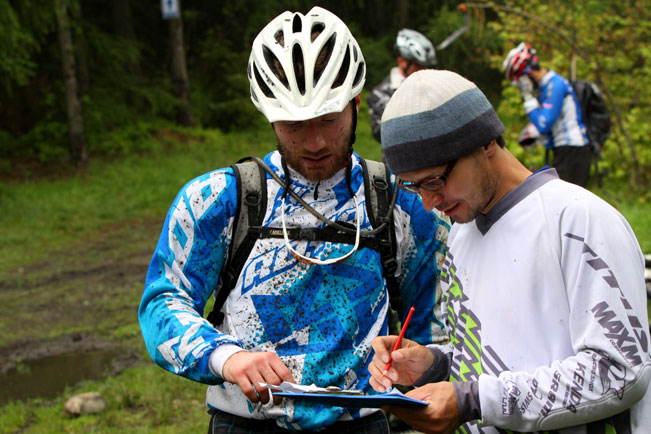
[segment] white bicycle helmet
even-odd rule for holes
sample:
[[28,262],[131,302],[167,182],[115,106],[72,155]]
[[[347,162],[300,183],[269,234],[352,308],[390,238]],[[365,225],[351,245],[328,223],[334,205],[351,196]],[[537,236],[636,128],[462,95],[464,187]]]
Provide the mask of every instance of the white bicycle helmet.
[[424,67],[430,68],[436,65],[436,58],[435,49],[429,39],[417,31],[409,29],[403,29],[398,32],[395,45],[399,55],[408,61],[414,62]]
[[528,44],[521,42],[517,47],[510,50],[502,65],[507,79],[512,82],[517,81],[521,75],[530,71],[532,67],[538,66],[538,59],[536,50],[534,49]]
[[[248,73],[252,101],[270,122],[281,121],[300,121],[314,118],[325,114],[342,111],[351,100],[361,92],[365,81],[365,62],[359,46],[347,27],[337,16],[320,7],[313,7],[306,15],[286,11],[267,24],[254,40],[248,66]],[[324,63],[322,67],[317,67],[317,60]]]

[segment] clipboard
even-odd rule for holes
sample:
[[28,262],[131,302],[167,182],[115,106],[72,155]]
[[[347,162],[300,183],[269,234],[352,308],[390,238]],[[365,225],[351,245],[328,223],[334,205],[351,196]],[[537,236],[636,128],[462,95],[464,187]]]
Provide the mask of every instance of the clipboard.
[[390,392],[382,394],[372,395],[345,394],[335,393],[291,392],[272,392],[273,396],[280,396],[280,397],[325,405],[352,408],[380,408],[386,405],[396,405],[416,407],[423,407],[428,405],[428,403],[408,397],[396,389]]

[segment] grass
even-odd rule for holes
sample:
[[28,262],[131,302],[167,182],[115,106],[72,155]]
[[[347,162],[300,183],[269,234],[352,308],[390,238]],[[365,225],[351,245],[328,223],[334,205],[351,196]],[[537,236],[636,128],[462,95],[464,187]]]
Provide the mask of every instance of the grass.
[[60,399],[50,402],[39,400],[32,400],[28,403],[14,402],[4,406],[0,412],[0,434],[20,432],[25,433],[126,433],[189,433],[206,432],[208,420],[204,401],[206,386],[168,374],[151,363],[127,369],[118,376],[101,381],[85,383],[75,390],[67,390],[63,396],[92,391],[98,391],[107,402],[106,410],[98,414],[88,415],[72,418],[63,415],[64,399]]
[[[204,432],[209,421],[205,411],[205,386],[171,375],[152,364],[145,352],[136,316],[142,282],[130,283],[120,288],[101,287],[102,283],[79,277],[76,284],[72,280],[60,282],[45,291],[30,289],[33,284],[48,277],[45,271],[33,265],[49,261],[64,269],[77,260],[90,269],[104,261],[120,261],[133,250],[153,251],[155,239],[151,234],[138,231],[140,221],[162,222],[169,205],[182,185],[200,174],[228,165],[245,156],[265,154],[276,147],[271,129],[227,134],[209,130],[171,128],[152,136],[148,153],[109,160],[94,159],[87,170],[54,180],[41,179],[0,185],[0,284],[10,275],[20,286],[13,291],[0,291],[0,331],[6,331],[14,322],[32,324],[28,327],[17,327],[14,333],[0,333],[12,339],[41,338],[76,332],[93,332],[132,348],[140,354],[140,363],[116,376],[95,382],[87,382],[76,388],[67,390],[53,401],[35,400],[10,403],[0,409],[0,433],[56,433],[65,432],[104,433],[121,432],[144,433],[185,433]],[[605,190],[596,192],[616,206],[630,222],[645,252],[651,253],[651,203],[641,199],[620,197],[616,191]],[[61,415],[65,400],[73,394],[98,390],[108,402],[107,410],[99,414],[70,419]],[[365,158],[380,159],[381,146],[371,137],[366,108],[361,106],[356,149]],[[34,319],[35,307],[56,303],[56,298],[70,305],[70,318],[44,328],[48,321]],[[135,233],[128,239],[113,239],[112,232],[115,227],[133,227]],[[89,301],[82,296],[84,285],[97,285],[99,295]],[[112,248],[100,251],[84,251],[84,244],[102,241]],[[98,306],[96,310],[78,313],[78,305]],[[79,256],[67,255],[70,250],[78,252]],[[24,274],[23,278],[16,280],[15,274]],[[0,346],[8,342],[3,337]]]
[[166,149],[158,148],[158,152],[147,155],[137,155],[111,161],[93,160],[87,171],[57,180],[38,180],[0,186],[0,255],[3,259],[0,269],[1,273],[44,257],[57,246],[90,236],[104,227],[140,219],[155,218],[162,220],[170,203],[183,184],[198,175],[229,164],[244,156],[264,154],[275,147],[269,131],[232,135],[224,135],[216,131],[184,130],[180,141]]

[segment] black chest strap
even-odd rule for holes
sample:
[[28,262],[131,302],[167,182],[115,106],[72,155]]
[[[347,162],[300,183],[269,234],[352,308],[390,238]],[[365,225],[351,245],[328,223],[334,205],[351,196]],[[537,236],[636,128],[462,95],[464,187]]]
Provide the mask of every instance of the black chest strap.
[[[234,287],[256,241],[265,238],[283,238],[282,228],[262,227],[266,209],[267,195],[266,175],[263,168],[254,161],[241,161],[232,166],[235,174],[238,196],[238,203],[227,261],[221,273],[219,284],[215,291],[215,301],[213,309],[207,318],[213,325],[222,324],[224,317],[221,308]],[[377,228],[385,222],[384,228],[373,235],[360,237],[360,247],[372,248],[380,253],[383,273],[387,286],[392,309],[402,309],[403,304],[395,274],[397,270],[395,230],[393,220],[393,206],[395,202],[390,181],[390,172],[383,163],[360,159],[363,170],[367,214],[372,227]],[[354,244],[354,235],[327,226],[320,228],[287,228],[288,239]],[[355,229],[348,223],[338,222],[339,225]]]

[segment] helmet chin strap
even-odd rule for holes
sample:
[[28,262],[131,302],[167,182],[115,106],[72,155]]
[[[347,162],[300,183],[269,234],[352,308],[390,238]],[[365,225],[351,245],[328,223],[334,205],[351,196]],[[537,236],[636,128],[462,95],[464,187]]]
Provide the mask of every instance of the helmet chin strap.
[[354,98],[351,102],[353,114],[352,128],[349,147],[349,154],[344,165],[346,172],[346,180],[347,188],[354,202],[356,227],[355,230],[355,243],[351,250],[342,256],[334,258],[329,258],[324,260],[316,258],[310,258],[299,253],[291,246],[287,231],[285,219],[285,205],[287,194],[290,193],[290,173],[285,158],[282,153],[278,142],[277,148],[281,155],[281,163],[285,176],[285,181],[283,187],[283,192],[281,202],[281,215],[282,231],[285,245],[289,252],[300,262],[319,265],[328,265],[342,262],[358,250],[361,232],[361,213],[359,207],[359,203],[352,188],[352,161],[353,145],[356,139],[357,113],[356,102]]
[[357,113],[356,101],[354,97],[351,101],[353,116],[351,134],[349,148],[349,160],[352,155],[353,151],[353,146],[356,140],[356,131],[358,114]]

